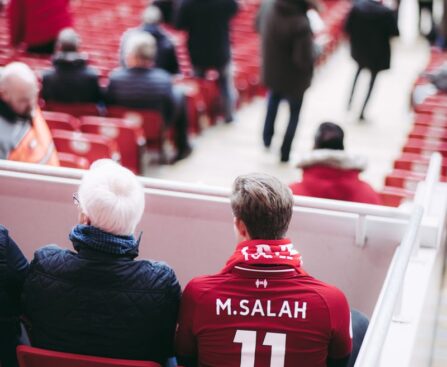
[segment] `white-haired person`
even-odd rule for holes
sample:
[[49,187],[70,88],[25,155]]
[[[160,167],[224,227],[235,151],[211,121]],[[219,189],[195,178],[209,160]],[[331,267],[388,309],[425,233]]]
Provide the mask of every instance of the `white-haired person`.
[[192,149],[188,141],[188,124],[186,108],[186,100],[182,90],[173,86],[171,75],[165,71],[155,66],[157,47],[155,38],[146,32],[136,31],[128,37],[124,51],[124,55],[127,67],[114,70],[109,77],[109,83],[106,93],[106,103],[110,105],[117,105],[133,109],[146,109],[157,110],[163,115],[166,125],[174,127],[174,138],[177,152],[173,162],[176,162],[191,155]]
[[59,163],[51,134],[45,121],[41,114],[37,103],[39,90],[37,78],[33,72],[26,64],[18,62],[13,62],[4,67],[0,72],[0,159],[4,159],[34,163],[53,165],[57,166]]
[[126,61],[124,55],[124,50],[129,37],[136,32],[140,32],[141,31],[146,32],[155,38],[157,46],[157,52],[155,62],[155,66],[164,70],[171,74],[178,74],[180,71],[174,43],[173,42],[165,31],[160,27],[163,17],[161,10],[156,6],[150,5],[142,12],[142,23],[139,27],[128,29],[123,35],[121,39],[120,50],[120,63],[124,68],[126,65]]
[[181,290],[174,271],[165,263],[145,260],[134,260],[138,255],[140,240],[134,237],[134,231],[143,214],[145,205],[143,188],[133,173],[110,160],[98,160],[84,175],[77,193],[72,197],[79,210],[79,224],[74,227],[69,236],[74,250],[63,249],[52,244],[36,251],[23,289],[23,307],[25,315],[31,326],[29,335],[32,346],[57,351],[121,359],[155,361],[162,364],[173,355],[173,342]]

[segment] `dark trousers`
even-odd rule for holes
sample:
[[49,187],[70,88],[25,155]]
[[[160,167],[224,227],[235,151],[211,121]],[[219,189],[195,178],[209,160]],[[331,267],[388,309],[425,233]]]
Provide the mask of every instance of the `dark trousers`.
[[187,113],[186,98],[181,88],[182,87],[174,87],[173,91],[174,99],[174,112],[171,124],[173,124],[174,128],[174,135],[175,143],[178,153],[182,153],[190,148],[188,140],[188,120]]
[[348,367],[352,367],[354,366],[365,336],[369,323],[369,321],[367,317],[355,309],[351,309],[352,325],[353,335],[352,346],[352,350],[348,365]]
[[288,126],[283,141],[281,149],[281,161],[288,161],[292,144],[298,124],[301,109],[303,101],[303,97],[296,99],[287,98],[279,93],[274,92],[272,91],[269,95],[268,99],[267,112],[264,125],[263,136],[264,146],[269,147],[274,134],[274,126],[280,102],[284,99],[288,101],[290,109],[290,116]]
[[18,365],[16,355],[16,348],[19,343],[20,333],[20,329],[17,321],[9,321],[0,321],[0,366],[5,367],[17,367]]
[[[230,122],[234,120],[235,100],[235,90],[233,80],[231,73],[231,66],[229,62],[228,64],[222,67],[216,69],[219,75],[218,80],[219,91],[222,101],[224,117],[226,122]],[[194,66],[194,72],[196,76],[203,79],[208,68],[201,68],[203,67]]]
[[[367,95],[364,102],[361,112],[360,117],[362,120],[364,117],[364,113],[372,93],[378,73],[380,73],[377,71],[370,71],[371,73],[371,78],[369,86]],[[351,106],[356,87],[358,79],[363,68],[359,66],[358,70],[355,76],[350,96],[348,104],[348,108],[352,107]]]

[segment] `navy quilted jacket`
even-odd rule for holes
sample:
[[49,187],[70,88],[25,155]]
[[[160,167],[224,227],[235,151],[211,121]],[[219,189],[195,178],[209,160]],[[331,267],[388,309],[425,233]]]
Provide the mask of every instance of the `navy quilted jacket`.
[[33,346],[59,351],[106,357],[139,360],[150,360],[162,363],[173,354],[173,342],[181,290],[173,270],[164,263],[143,260],[139,261],[134,260],[135,255],[114,255],[110,253],[96,251],[86,246],[78,246],[78,253],[51,245],[38,250],[30,266],[30,273],[24,285],[24,307],[25,313],[31,324],[30,338]]
[[7,367],[16,365],[15,350],[18,340],[20,334],[19,321],[20,308],[19,307],[21,289],[29,267],[28,262],[18,247],[9,235],[7,229],[0,225],[0,365]]

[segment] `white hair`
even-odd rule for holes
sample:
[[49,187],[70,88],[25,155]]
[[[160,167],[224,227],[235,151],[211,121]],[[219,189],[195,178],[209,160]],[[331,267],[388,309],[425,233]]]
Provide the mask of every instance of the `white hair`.
[[148,6],[143,12],[142,17],[143,23],[146,24],[150,25],[155,24],[159,24],[162,20],[162,14],[159,8],[155,6]]
[[82,211],[90,220],[91,225],[109,233],[116,235],[130,235],[134,233],[135,229],[143,214],[145,203],[143,188],[137,178],[131,171],[108,159],[102,159],[93,163],[89,171],[84,174],[78,193],[80,206]]
[[151,35],[145,32],[141,31],[133,31],[130,35],[125,47],[125,55],[126,59],[130,54],[140,60],[147,61],[152,61],[155,59],[157,51],[157,46],[155,38]]
[[13,62],[2,68],[0,76],[0,89],[6,89],[10,87],[10,83],[14,83],[16,82],[28,84],[31,87],[37,89],[38,85],[37,77],[30,67],[24,63],[20,62]]
[[60,32],[57,39],[57,46],[63,51],[73,51],[77,50],[80,42],[80,38],[79,36],[73,28],[66,28],[61,31]]

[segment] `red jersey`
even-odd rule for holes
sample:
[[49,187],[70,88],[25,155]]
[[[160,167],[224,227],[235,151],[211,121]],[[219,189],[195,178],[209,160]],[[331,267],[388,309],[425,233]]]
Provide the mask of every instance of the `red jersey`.
[[284,266],[256,266],[238,264],[231,271],[193,279],[187,286],[182,298],[176,342],[177,356],[197,357],[199,366],[240,367],[326,367],[328,357],[338,359],[346,357],[350,354],[352,346],[352,330],[350,326],[350,309],[344,294],[336,288],[315,279],[300,269]]

